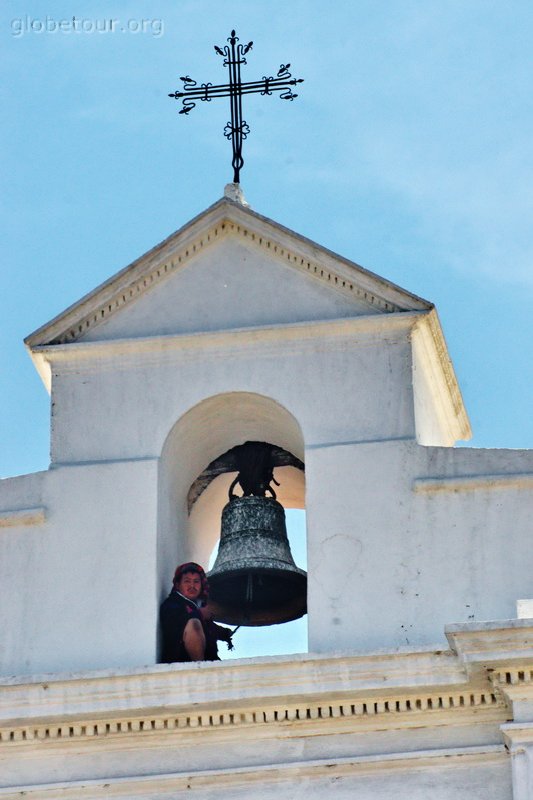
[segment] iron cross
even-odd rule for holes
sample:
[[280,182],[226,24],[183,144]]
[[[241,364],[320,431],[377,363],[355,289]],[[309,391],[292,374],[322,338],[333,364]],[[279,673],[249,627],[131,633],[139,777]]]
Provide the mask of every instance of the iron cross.
[[281,64],[275,78],[263,76],[259,81],[241,83],[241,65],[247,64],[246,55],[252,48],[253,42],[243,45],[238,43],[239,39],[233,29],[224,48],[215,46],[216,53],[224,58],[223,65],[229,69],[229,83],[218,85],[206,83],[200,85],[188,76],[179,78],[183,83],[183,91],[171,93],[169,97],[182,100],[183,107],[178,113],[187,115],[196,105],[195,100],[210,102],[214,97],[230,97],[231,120],[224,127],[224,136],[232,141],[233,155],[234,183],[239,183],[240,171],[244,163],[242,155],[242,143],[251,130],[242,116],[242,96],[246,94],[259,93],[263,95],[270,95],[274,92],[278,92],[281,99],[293,101],[298,95],[294,93],[291,87],[304,81],[301,79],[293,79],[289,70],[291,64]]

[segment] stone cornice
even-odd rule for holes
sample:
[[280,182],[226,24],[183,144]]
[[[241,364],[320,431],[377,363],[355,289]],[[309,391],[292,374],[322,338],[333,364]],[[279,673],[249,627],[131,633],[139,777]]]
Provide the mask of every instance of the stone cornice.
[[[314,699],[326,692],[330,696],[361,694],[371,697],[384,691],[403,694],[422,688],[426,691],[442,687],[459,689],[465,684],[465,671],[458,659],[448,651],[425,649],[413,652],[406,649],[402,651],[362,655],[336,654],[327,655],[307,654],[269,658],[233,659],[212,663],[158,665],[128,670],[108,670],[69,674],[45,674],[36,676],[5,678],[0,679],[0,720],[17,718],[52,717],[63,714],[66,707],[74,714],[127,710],[132,708],[132,698],[142,698],[141,707],[158,708],[170,705],[174,708],[185,708],[203,703],[240,704],[265,699],[274,701],[289,696],[295,701]],[[489,684],[483,683],[483,688],[491,690]]]
[[230,351],[233,356],[240,351],[254,354],[254,358],[267,357],[277,353],[282,344],[284,356],[301,353],[308,349],[315,349],[319,340],[321,349],[336,346],[343,339],[352,346],[364,345],[388,335],[410,330],[418,343],[422,367],[426,372],[434,389],[433,397],[450,445],[459,439],[468,439],[471,435],[471,429],[452,365],[448,355],[436,313],[433,309],[429,311],[407,311],[365,315],[347,318],[251,327],[236,329],[136,338],[73,342],[68,344],[42,345],[33,347],[32,356],[44,383],[50,392],[51,376],[50,365],[61,366],[62,371],[69,371],[69,362],[76,371],[83,362],[85,370],[92,361],[97,370],[125,368],[129,364],[142,365],[194,358],[216,352]]
[[420,360],[420,364],[425,371],[432,396],[434,407],[441,423],[443,429],[447,435],[447,444],[452,445],[458,440],[469,440],[472,435],[471,427],[451,360],[449,356],[445,340],[436,309],[433,308],[428,314],[421,315],[413,331],[412,337]]
[[173,737],[200,734],[226,740],[242,737],[244,727],[255,737],[295,737],[322,734],[341,734],[348,731],[396,730],[423,726],[463,724],[470,722],[491,722],[500,724],[509,719],[508,707],[496,691],[474,691],[470,686],[460,691],[447,689],[443,691],[400,693],[381,692],[378,696],[353,695],[342,698],[323,695],[320,700],[296,703],[288,701],[226,705],[204,703],[202,707],[183,710],[168,708],[123,713],[111,712],[101,716],[64,714],[60,717],[35,719],[31,721],[14,720],[0,724],[0,746],[25,746],[37,741],[60,744],[106,740],[106,749],[127,739]]
[[491,674],[491,681],[501,689],[511,696],[523,696],[527,695],[533,699],[533,663],[526,663],[524,665],[516,664],[497,669]]
[[91,800],[99,798],[167,797],[171,791],[176,797],[193,790],[213,792],[215,786],[225,794],[237,790],[243,790],[250,796],[267,785],[289,781],[293,782],[321,778],[336,780],[346,777],[415,769],[455,768],[459,766],[472,766],[503,762],[508,756],[503,745],[485,745],[456,748],[441,748],[374,755],[320,759],[234,768],[152,775],[72,781],[61,783],[19,786],[0,790],[0,798],[7,800],[20,800],[21,796],[42,800]]
[[359,342],[369,344],[373,338],[410,330],[424,312],[415,311],[310,322],[303,322],[196,333],[191,333],[138,338],[74,342],[70,344],[36,346],[31,354],[45,385],[50,390],[50,364],[57,366],[67,372],[71,363],[76,370],[82,365],[89,370],[92,362],[99,371],[105,371],[107,362],[114,371],[129,364],[162,363],[187,358],[198,358],[199,354],[219,353],[227,350],[233,355],[239,351],[253,352],[255,358],[278,353],[282,344],[284,355],[297,354],[316,347],[318,341],[322,349],[330,342],[332,346],[344,339],[354,346]]
[[464,663],[470,675],[478,669],[495,671],[498,667],[505,670],[514,669],[524,670],[526,664],[533,670],[533,619],[513,619],[509,620],[453,624],[445,626],[445,633],[452,649]]
[[[513,718],[518,725],[527,723],[533,728],[533,662],[526,662],[522,665],[517,664],[494,670],[490,676],[492,684],[496,693],[503,698],[511,709]],[[533,730],[529,734],[533,744]]]
[[325,283],[336,291],[352,296],[356,300],[385,313],[403,310],[430,310],[431,304],[300,235],[234,202],[223,198],[179,230],[25,339],[30,349],[43,344],[62,344],[75,341],[120,309],[134,301],[153,286],[162,281],[206,248],[228,236],[234,236],[268,252],[275,258]]
[[533,722],[527,723],[509,723],[501,725],[500,728],[504,736],[504,738],[511,752],[523,749],[527,745],[531,746],[533,743]]
[[175,735],[199,730],[228,735],[244,726],[254,729],[254,735],[279,735],[280,725],[287,735],[296,735],[300,727],[305,733],[352,729],[400,728],[420,725],[451,724],[475,717],[501,723],[508,719],[507,705],[485,675],[468,680],[460,661],[449,652],[423,650],[359,656],[329,656],[306,655],[268,659],[247,659],[214,663],[162,665],[137,670],[92,672],[78,675],[46,675],[25,679],[5,679],[0,686],[0,742],[6,746],[22,745],[37,740],[60,742],[100,738],[113,739],[143,735]]

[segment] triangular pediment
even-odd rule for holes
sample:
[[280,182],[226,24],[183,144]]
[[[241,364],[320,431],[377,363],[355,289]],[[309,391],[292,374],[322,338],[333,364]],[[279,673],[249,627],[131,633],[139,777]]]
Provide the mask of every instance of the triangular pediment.
[[236,202],[223,198],[168,238],[28,337],[25,343],[30,347],[85,341],[132,338],[272,325],[406,311],[429,311],[431,304]]

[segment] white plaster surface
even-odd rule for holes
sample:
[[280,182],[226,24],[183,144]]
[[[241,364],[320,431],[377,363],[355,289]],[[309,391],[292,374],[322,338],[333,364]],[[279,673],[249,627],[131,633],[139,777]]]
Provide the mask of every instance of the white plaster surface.
[[[530,619],[513,620],[517,600],[533,594],[533,550],[531,546],[533,452],[456,449],[448,446],[470,431],[434,310],[425,302],[363,271],[350,298],[334,281],[357,273],[348,264],[281,229],[279,253],[248,243],[243,232],[214,241],[197,220],[185,241],[169,240],[176,253],[204,237],[180,267],[152,285],[142,269],[163,269],[164,252],[154,251],[29,339],[37,365],[52,384],[51,468],[46,472],[0,481],[0,615],[3,625],[0,653],[0,699],[0,798],[44,800],[98,798],[322,797],[427,800],[511,800],[532,800],[533,657]],[[228,478],[215,480],[188,515],[187,496],[191,484],[213,459],[248,439],[269,441],[305,461],[305,476],[292,474],[280,493],[287,505],[305,505],[307,522],[309,655],[192,665],[157,666],[157,610],[177,561],[207,559]],[[228,201],[210,214],[234,214],[233,225],[249,224],[275,248],[275,225]],[[318,279],[287,259],[287,242],[325,274]],[[126,296],[129,279],[137,281],[131,302]],[[500,725],[512,752],[513,767],[504,746]]]
[[[521,546],[530,531],[532,485],[533,455],[527,452],[456,449],[419,444],[425,440],[447,442],[454,429],[457,402],[445,356],[437,355],[438,325],[431,309],[389,313],[364,307],[359,302],[240,237],[228,235],[189,256],[184,265],[70,344],[38,346],[39,357],[50,364],[52,379],[51,471],[0,483],[1,596],[7,628],[0,664],[3,673],[70,667],[152,663],[157,659],[156,630],[157,606],[167,589],[174,564],[186,558],[207,561],[224,498],[214,487],[189,517],[186,500],[189,487],[210,461],[247,439],[270,441],[305,460],[306,480],[292,501],[307,508],[309,647],[316,652],[423,644],[439,641],[446,622],[512,617],[517,597],[527,597],[532,589],[533,550]],[[31,592],[20,591],[30,568]],[[131,588],[121,577],[125,570],[135,578]]]
[[215,253],[212,247],[192,258],[174,274],[154,287],[120,312],[82,336],[83,340],[115,339],[166,334],[218,330],[232,328],[336,318],[372,313],[369,306],[333,290],[317,279],[299,272],[289,264],[267,255],[257,247],[229,238],[217,244]]
[[[253,336],[243,331],[237,344],[231,335],[219,334],[207,341],[177,341],[173,351],[117,357],[112,345],[71,345],[73,359],[54,362],[52,437],[52,461],[62,463],[121,458],[159,457],[166,438],[175,423],[189,410],[209,397],[238,392],[252,393],[272,399],[297,418],[309,444],[409,437],[415,436],[410,353],[407,331],[362,332],[359,336],[350,321],[331,332],[326,325],[311,329],[291,328],[291,342],[277,329],[274,343],[258,332]],[[83,358],[78,357],[79,348],[84,350]]]
[[432,754],[423,766],[415,759],[399,764],[393,762],[389,770],[381,758],[364,760],[351,757],[335,763],[320,761],[304,765],[297,763],[292,767],[275,763],[266,768],[240,770],[185,772],[143,775],[139,774],[126,778],[111,775],[102,779],[84,779],[72,783],[20,784],[0,791],[0,796],[12,800],[24,795],[35,799],[56,797],[79,798],[98,798],[111,796],[125,798],[138,797],[142,800],[176,797],[233,798],[277,798],[281,795],[292,798],[321,798],[332,795],[351,800],[355,796],[364,800],[385,800],[393,796],[418,800],[425,800],[429,797],[445,800],[458,796],[471,800],[511,800],[512,794],[509,765],[502,753],[499,758],[492,756],[489,762],[469,763],[468,754],[443,752],[440,760]]
[[[379,647],[384,642],[415,645],[437,640],[446,622],[513,617],[516,597],[531,585],[531,566],[522,546],[530,526],[530,492],[516,489],[420,494],[411,491],[414,476],[448,472],[452,465],[458,473],[476,472],[497,460],[501,471],[515,469],[522,459],[531,464],[531,454],[506,451],[495,452],[425,448],[410,442],[385,442],[310,449],[306,456],[309,595],[309,649],[325,651],[346,645],[363,649]],[[335,474],[335,481],[325,481],[323,476]]]
[[[45,525],[5,529],[0,533],[0,616],[3,626],[0,658],[2,674],[61,670],[67,666],[72,669],[154,663],[157,604],[155,585],[156,548],[157,466],[156,462],[140,461],[54,469],[46,474],[41,488],[42,498],[49,512]],[[17,479],[22,494],[25,481]]]

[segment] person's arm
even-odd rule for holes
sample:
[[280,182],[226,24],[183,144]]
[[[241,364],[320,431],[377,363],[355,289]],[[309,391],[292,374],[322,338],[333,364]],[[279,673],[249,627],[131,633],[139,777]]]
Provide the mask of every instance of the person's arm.
[[166,601],[161,607],[160,614],[163,649],[163,657],[166,663],[170,663],[178,660],[182,660],[179,655],[181,647],[184,643],[183,637],[185,628],[190,619],[202,620],[199,610],[183,601],[170,603]]

